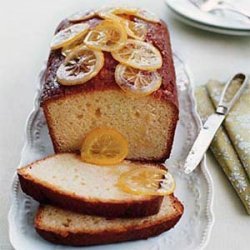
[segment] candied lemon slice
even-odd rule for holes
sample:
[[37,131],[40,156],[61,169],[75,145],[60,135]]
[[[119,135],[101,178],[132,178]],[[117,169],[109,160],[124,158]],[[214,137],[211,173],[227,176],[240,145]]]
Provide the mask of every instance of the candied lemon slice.
[[112,12],[114,12],[112,11],[116,8],[112,7],[104,7],[97,11],[98,16],[104,19],[108,19],[112,18],[111,19],[115,18],[115,17]]
[[150,94],[155,91],[160,87],[162,82],[162,78],[161,77],[157,71],[145,71],[133,68],[125,65],[119,64],[116,67],[115,74],[115,78],[116,82],[121,88],[123,90],[128,93],[134,94],[140,96],[145,96]]
[[133,16],[147,21],[156,23],[160,22],[160,19],[153,13],[152,13],[149,11],[137,8],[128,8],[130,7],[120,8],[111,7],[109,8],[104,8],[99,11],[98,10],[98,15],[103,18],[108,18],[112,17],[112,15],[129,16]]
[[69,26],[69,27],[58,32],[53,38],[51,44],[51,48],[52,50],[60,48],[68,45],[78,39],[84,36],[84,34],[86,34],[89,29],[89,25],[86,23],[78,23],[80,24],[76,24]]
[[104,20],[91,31],[88,34],[84,40],[85,44],[89,47],[93,49],[101,50],[110,52],[113,51],[120,49],[126,42],[127,38],[127,34],[125,29],[123,25],[121,24],[116,20],[110,20]]
[[147,32],[147,26],[146,24],[139,21],[134,21],[126,20],[125,18],[124,22],[125,28],[127,32],[128,35],[133,38],[139,40],[144,40],[146,36]]
[[158,49],[153,46],[152,44],[141,41],[130,39],[128,39],[125,45],[120,49],[111,53],[114,59],[121,63],[138,69],[145,70],[155,70],[162,67],[162,58],[161,54]]
[[83,46],[83,38],[79,38],[81,39],[78,39],[66,46],[62,47],[61,53],[66,57],[68,55],[72,52],[72,50],[76,49],[76,48],[81,46],[82,44]]
[[105,127],[97,128],[89,132],[85,138],[81,150],[81,157],[83,161],[94,164],[101,165],[113,165],[118,163],[122,161],[127,156],[128,152],[128,143],[125,137],[121,133],[114,129]]
[[99,16],[105,18],[109,17],[110,14],[115,15],[123,15],[132,16],[136,16],[136,13],[137,15],[139,9],[135,8],[125,7],[106,7],[102,8],[97,12]]
[[79,11],[73,14],[69,17],[68,18],[69,21],[74,22],[82,21],[98,16],[98,13],[95,11],[91,10],[89,11]]
[[[115,14],[115,10],[117,9],[111,8],[103,10],[99,12],[98,11],[98,15],[103,18],[113,20],[120,23],[121,24],[125,27],[127,34],[131,37],[135,39],[141,40],[145,40],[144,39],[147,33],[147,25],[140,20],[139,19],[132,21],[129,20],[128,17],[129,18],[128,14],[118,15]],[[128,13],[134,13],[132,10]]]
[[160,21],[160,19],[153,13],[149,11],[141,9],[138,9],[137,14],[136,12],[136,16],[142,19],[150,22],[159,23]]
[[82,84],[86,82],[92,78],[97,75],[102,68],[104,64],[104,54],[100,51],[94,51],[83,45],[75,49],[66,57],[64,61],[60,66],[57,71],[57,80],[63,85],[73,85]]
[[168,195],[174,192],[175,186],[175,181],[172,175],[168,171],[154,167],[150,168],[143,167],[136,169],[123,173],[119,178],[117,184],[118,188],[125,192],[138,195]]

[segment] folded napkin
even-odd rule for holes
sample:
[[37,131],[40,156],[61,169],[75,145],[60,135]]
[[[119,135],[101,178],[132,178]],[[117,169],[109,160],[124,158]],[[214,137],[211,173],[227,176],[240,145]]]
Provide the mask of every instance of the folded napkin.
[[[250,88],[248,85],[248,88],[241,97],[239,101],[235,105],[223,124],[223,126],[218,131],[210,147],[216,159],[234,188],[242,202],[248,214],[250,214],[250,183],[249,179],[250,145],[249,147],[250,139],[249,130],[250,118]],[[203,122],[207,119],[207,117],[215,111],[214,105],[218,102],[223,86],[222,84],[216,81],[210,81],[206,86],[198,87],[195,92],[197,103],[198,112],[201,117]]]
[[[249,84],[247,88],[244,92],[237,103],[234,106],[226,118],[224,124],[224,126],[230,139],[233,143],[235,149],[250,179],[250,88]],[[212,100],[215,107],[218,104],[223,87],[223,85],[216,81],[210,81],[207,85],[207,89]],[[237,85],[231,85],[235,88],[231,88],[229,95],[236,93]],[[229,99],[232,96],[228,96]]]

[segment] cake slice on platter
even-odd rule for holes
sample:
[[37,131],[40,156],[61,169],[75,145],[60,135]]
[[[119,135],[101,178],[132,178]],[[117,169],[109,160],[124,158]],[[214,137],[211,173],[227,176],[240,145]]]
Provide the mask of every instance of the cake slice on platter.
[[36,200],[42,203],[56,205],[63,208],[82,213],[110,217],[141,217],[156,214],[159,210],[164,196],[137,195],[124,192],[118,188],[117,184],[119,178],[123,173],[140,168],[164,168],[160,165],[145,164],[127,161],[111,166],[106,166],[89,164],[81,160],[79,155],[71,153],[63,153],[48,157],[33,163],[17,170],[22,190]]
[[40,206],[35,218],[35,228],[39,235],[51,242],[58,244],[77,246],[81,246],[103,244],[113,243],[125,241],[144,239],[158,235],[174,227],[181,217],[183,213],[183,205],[172,195],[164,197],[164,199],[161,208],[158,214],[142,218],[128,219],[130,218],[122,219],[118,218],[114,219],[109,219],[102,217],[92,216],[75,213],[52,206]]

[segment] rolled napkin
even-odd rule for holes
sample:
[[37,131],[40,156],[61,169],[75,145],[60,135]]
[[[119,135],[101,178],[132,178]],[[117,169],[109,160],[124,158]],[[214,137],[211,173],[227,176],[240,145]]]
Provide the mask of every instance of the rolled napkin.
[[[222,126],[217,132],[210,146],[211,150],[219,164],[222,168],[226,176],[234,188],[243,204],[248,214],[250,214],[250,182],[247,175],[245,170],[234,147],[229,138],[224,128]],[[204,86],[196,88],[195,92],[197,103],[197,109],[200,116],[203,122],[207,119],[208,116],[215,112],[215,109],[213,103],[210,98],[207,90],[209,86],[210,90],[214,89],[213,88],[221,90],[222,86],[219,82],[211,81],[207,84],[207,88]],[[219,96],[218,92],[215,96]],[[232,112],[236,109],[234,108]]]

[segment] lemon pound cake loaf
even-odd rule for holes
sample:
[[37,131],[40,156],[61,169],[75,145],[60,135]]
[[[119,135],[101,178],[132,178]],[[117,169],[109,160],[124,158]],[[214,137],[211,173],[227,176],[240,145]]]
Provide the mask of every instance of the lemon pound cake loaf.
[[41,105],[44,111],[52,141],[56,152],[77,152],[81,147],[82,142],[88,132],[94,128],[106,126],[117,130],[127,138],[129,146],[128,160],[164,161],[170,154],[176,126],[178,119],[178,105],[175,75],[169,35],[165,23],[146,11],[135,9],[107,8],[97,11],[92,11],[85,14],[78,13],[65,20],[60,24],[52,41],[41,97]]

